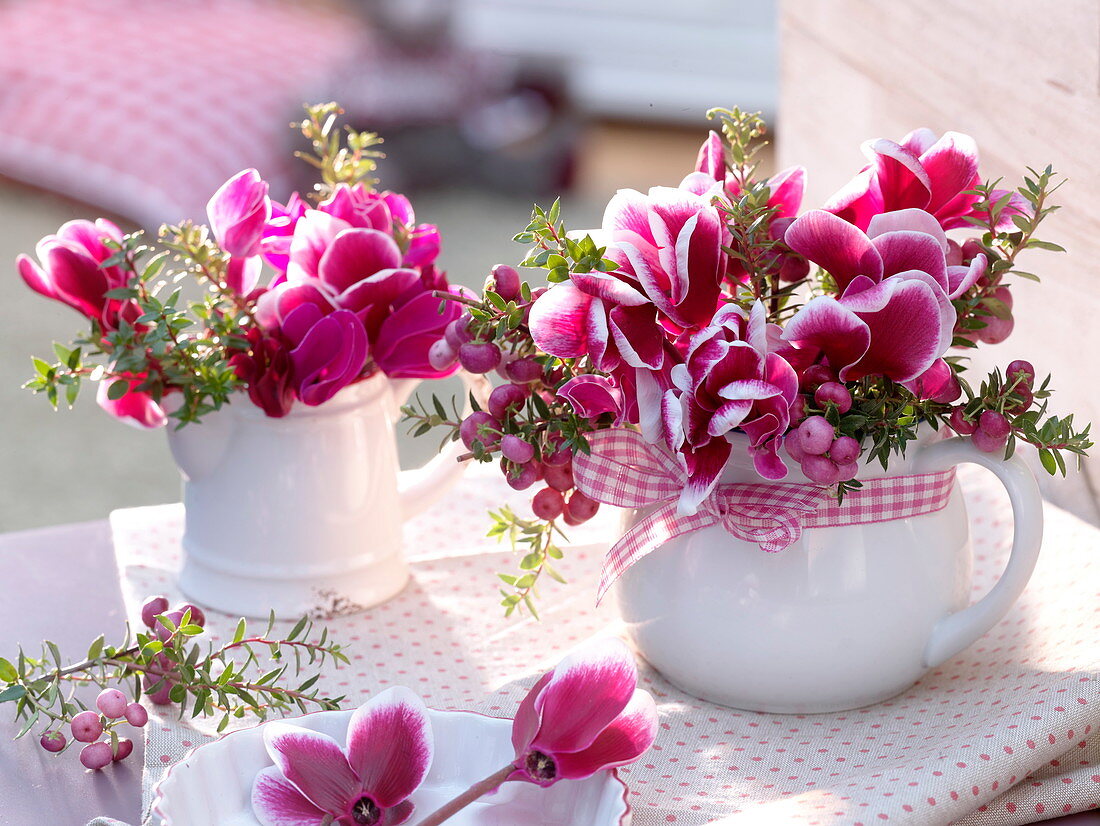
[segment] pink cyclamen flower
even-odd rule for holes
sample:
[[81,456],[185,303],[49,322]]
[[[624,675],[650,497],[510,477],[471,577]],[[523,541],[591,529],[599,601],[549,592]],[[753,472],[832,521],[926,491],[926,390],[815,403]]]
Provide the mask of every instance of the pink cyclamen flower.
[[[146,379],[145,375],[107,378],[99,382],[97,390],[97,403],[105,411],[126,424],[143,429],[154,429],[164,426],[167,421],[167,416],[161,405],[157,403],[149,392],[136,389]],[[110,397],[111,387],[119,382],[127,382],[127,391],[116,400]]]
[[969,266],[947,266],[948,243],[933,216],[921,210],[909,209],[872,217],[867,233],[828,212],[817,210],[804,214],[791,225],[786,234],[786,243],[831,273],[841,293],[838,297],[820,296],[811,300],[788,322],[782,337],[800,348],[812,347],[821,350],[844,382],[870,375],[882,375],[899,382],[912,383],[934,369],[915,392],[935,396],[945,391],[942,357],[950,345],[957,315],[950,301],[968,290],[985,272],[986,258],[979,254]]
[[603,770],[627,764],[637,759],[653,745],[657,732],[657,712],[653,697],[647,692],[637,688],[638,673],[631,651],[618,639],[607,639],[592,642],[576,650],[538,681],[520,704],[513,726],[512,741],[515,752],[513,779],[549,786],[562,779],[583,779]]
[[[861,148],[871,163],[827,202],[825,209],[863,229],[867,228],[872,217],[881,213],[910,208],[922,209],[932,214],[944,229],[968,226],[964,218],[969,216],[985,217],[974,210],[979,197],[969,192],[980,184],[978,147],[972,137],[949,131],[939,138],[929,129],[921,128],[909,133],[899,142],[883,139],[868,140]],[[1017,193],[1012,193],[1009,203],[1001,214],[998,229],[1011,226],[1012,215],[1028,213],[1027,203]],[[992,196],[995,200],[1009,192],[997,189]]]
[[707,198],[684,189],[653,187],[645,195],[633,190],[620,190],[606,206],[602,228],[611,241],[606,256],[620,265],[613,275],[636,286],[674,325],[686,329],[698,329],[708,324],[718,304],[721,276],[726,266],[726,255],[722,248],[728,234],[719,212]]
[[268,194],[269,187],[255,169],[246,169],[231,178],[221,186],[208,202],[207,212],[212,232],[224,250],[234,257],[249,258],[259,253],[266,225],[272,214],[272,206]]
[[[441,299],[433,295],[432,278],[418,281],[395,299],[372,325],[369,331],[372,357],[376,365],[388,376],[396,378],[438,378],[453,374],[458,368],[458,362],[441,371],[432,366],[428,356],[430,348],[442,338],[448,325],[462,316],[464,307],[459,302]],[[444,280],[441,290],[460,296],[473,297],[471,292],[461,287],[448,287]]]
[[339,310],[326,315],[316,304],[304,303],[289,313],[281,328],[281,334],[294,346],[289,355],[293,370],[292,383],[298,398],[307,405],[316,406],[330,399],[340,390],[357,380],[363,372],[368,351],[368,342],[361,321],[349,310]]
[[665,392],[661,411],[665,442],[683,457],[689,480],[678,505],[682,513],[693,514],[716,484],[732,451],[726,434],[738,429],[749,436],[749,451],[757,471],[767,479],[783,478],[788,471],[777,453],[778,439],[790,426],[790,408],[798,394],[798,377],[793,367],[775,351],[778,346],[778,329],[765,323],[765,309],[758,301],[749,314],[733,303],[716,314],[713,324],[693,337],[684,363],[671,369],[675,388]]
[[623,407],[622,389],[611,379],[604,376],[589,374],[580,374],[566,381],[557,391],[557,395],[569,402],[578,416],[589,419],[594,419],[606,413],[612,413],[621,418]]
[[128,284],[128,275],[120,266],[102,267],[102,263],[115,253],[104,241],[122,242],[123,234],[116,225],[104,218],[96,221],[76,220],[63,224],[55,234],[44,237],[36,246],[37,262],[25,254],[17,257],[17,268],[22,278],[30,288],[47,297],[64,303],[87,317],[98,321],[106,332],[116,330],[120,318],[133,322],[140,314],[134,302],[106,298],[107,291],[124,287]]
[[258,773],[252,791],[252,810],[263,826],[317,826],[328,814],[341,826],[394,826],[408,820],[414,807],[408,799],[422,783],[432,762],[434,743],[429,719],[422,701],[408,689],[392,688],[376,696],[355,711],[349,722],[345,749],[328,735],[280,722],[269,723],[264,729],[265,748],[275,765]]
[[272,202],[272,213],[263,230],[260,248],[263,257],[277,270],[285,273],[289,263],[290,246],[297,223],[306,211],[306,204],[297,193],[293,193],[285,206],[277,202]]

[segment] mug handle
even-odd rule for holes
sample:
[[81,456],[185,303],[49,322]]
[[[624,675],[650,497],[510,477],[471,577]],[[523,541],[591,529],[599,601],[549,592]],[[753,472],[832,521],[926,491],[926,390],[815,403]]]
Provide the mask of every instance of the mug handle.
[[976,641],[996,625],[1019,598],[1032,574],[1038,558],[1043,536],[1043,503],[1034,474],[1017,454],[1006,461],[997,454],[989,454],[978,449],[970,439],[954,437],[924,447],[916,455],[914,465],[915,473],[929,473],[945,471],[959,464],[972,463],[985,467],[997,476],[1008,492],[1013,513],[1014,533],[1012,548],[1005,570],[990,592],[977,602],[962,610],[944,617],[935,624],[923,655],[924,666],[931,669],[954,656]]
[[[433,458],[421,468],[401,471],[398,486],[403,519],[408,519],[426,510],[435,503],[461,478],[470,462],[459,462],[458,457],[467,451],[461,440],[449,443]],[[472,394],[482,408],[486,408],[492,387],[488,379],[483,375],[472,374],[460,369],[456,374],[462,381],[468,395]],[[399,392],[402,405],[422,379],[411,379]],[[464,407],[464,416],[471,412],[468,400]]]

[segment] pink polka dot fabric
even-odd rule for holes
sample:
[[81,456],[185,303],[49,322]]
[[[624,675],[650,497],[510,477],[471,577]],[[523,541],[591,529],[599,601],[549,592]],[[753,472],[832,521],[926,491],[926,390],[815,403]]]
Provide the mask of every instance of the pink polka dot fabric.
[[[1100,806],[1100,602],[1097,598],[1100,532],[1056,508],[1048,507],[1045,547],[1032,582],[1013,612],[984,639],[892,701],[839,714],[778,716],[727,709],[691,698],[643,665],[643,681],[660,705],[661,732],[652,753],[622,773],[629,786],[635,826],[721,822],[736,826],[789,823],[811,826],[898,824],[989,826],[1028,823]],[[323,675],[329,692],[347,694],[349,706],[392,684],[410,685],[433,707],[469,709],[511,717],[528,686],[570,648],[591,637],[620,630],[611,603],[596,609],[594,595],[603,555],[616,529],[616,515],[606,512],[570,537],[576,544],[559,567],[571,583],[544,588],[540,624],[527,617],[503,619],[492,577],[516,564],[507,549],[483,537],[488,525],[485,508],[517,497],[491,475],[474,472],[442,506],[408,524],[406,537],[414,579],[399,597],[368,612],[330,621],[332,632],[348,646],[352,665]],[[136,618],[142,598],[151,593],[174,594],[182,512],[178,505],[115,511],[111,522],[130,615]],[[1011,516],[1002,490],[984,471],[960,472],[974,533],[975,598],[990,588],[1002,569],[1011,537]],[[209,734],[172,719],[159,718],[147,728],[145,800],[164,769]],[[207,613],[214,633],[230,634],[236,618]]]

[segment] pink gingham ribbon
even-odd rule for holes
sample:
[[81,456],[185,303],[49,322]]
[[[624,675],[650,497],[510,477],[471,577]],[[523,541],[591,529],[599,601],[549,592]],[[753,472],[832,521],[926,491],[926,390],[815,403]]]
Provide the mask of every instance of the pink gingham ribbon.
[[663,446],[648,444],[638,432],[624,429],[612,429],[589,436],[590,454],[577,453],[572,466],[577,488],[596,501],[625,508],[657,507],[625,533],[607,554],[598,591],[598,601],[629,567],[672,538],[719,523],[734,537],[758,544],[763,551],[778,553],[798,540],[803,529],[883,522],[935,512],[946,506],[954,485],[955,469],[936,473],[863,479],[863,488],[846,495],[841,504],[822,486],[807,484],[752,483],[719,484],[694,515],[677,514],[677,503],[688,477],[678,459]]

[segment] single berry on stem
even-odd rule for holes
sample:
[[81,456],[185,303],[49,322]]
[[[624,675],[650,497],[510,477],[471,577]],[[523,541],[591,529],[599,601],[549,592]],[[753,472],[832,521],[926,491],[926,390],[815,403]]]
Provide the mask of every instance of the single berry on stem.
[[498,419],[502,420],[508,416],[509,412],[519,409],[526,401],[530,394],[529,388],[516,384],[508,383],[494,388],[489,397],[487,407],[490,414]]
[[61,731],[55,730],[51,730],[44,733],[40,739],[40,744],[42,748],[49,752],[54,753],[60,752],[65,746],[67,742],[65,735]]
[[166,613],[169,609],[169,600],[164,596],[156,596],[148,598],[142,607],[141,614],[142,622],[149,628],[153,628],[156,623],[156,616]]
[[814,394],[815,401],[819,407],[823,407],[830,402],[836,405],[839,413],[843,414],[848,412],[852,406],[852,396],[845,386],[837,382],[830,381],[822,384],[817,388]]
[[98,739],[103,733],[103,725],[99,714],[95,711],[85,710],[75,715],[70,723],[71,732],[75,740],[86,743],[91,743]]
[[812,416],[803,420],[796,431],[800,442],[800,446],[803,452],[810,455],[821,455],[828,451],[834,440],[834,428],[823,416]]
[[148,723],[149,717],[148,712],[142,704],[135,702],[131,702],[125,709],[124,716],[127,722],[131,725],[138,728],[144,727]]
[[828,452],[829,458],[839,465],[843,465],[856,462],[860,454],[860,447],[859,443],[855,438],[848,436],[841,436],[834,440]]
[[206,619],[203,610],[193,603],[184,603],[177,608],[181,613],[190,610],[190,618],[189,623],[200,627],[205,627]]
[[541,464],[536,461],[530,461],[521,465],[517,465],[502,459],[502,466],[506,480],[510,487],[516,490],[524,490],[530,487],[536,482],[542,479],[543,473]]
[[468,342],[461,345],[458,351],[459,361],[464,369],[471,373],[478,374],[489,373],[497,367],[501,360],[501,350],[497,345],[491,342]]
[[517,435],[509,434],[504,436],[501,442],[501,453],[508,460],[517,464],[524,464],[531,461],[534,457],[534,447],[530,443],[525,441]]
[[1003,452],[1007,444],[1007,435],[1003,437],[996,437],[991,435],[983,429],[977,428],[971,436],[973,442],[981,451],[989,453],[998,453]]
[[485,411],[476,411],[462,421],[459,428],[460,437],[465,446],[469,449],[473,450],[475,442],[479,442],[485,449],[492,450],[500,443],[500,436],[501,422]]
[[499,264],[493,267],[492,273],[486,283],[486,288],[495,292],[506,301],[512,301],[520,298],[521,280],[519,274],[513,267],[503,264]]
[[574,479],[571,467],[571,460],[563,465],[550,465],[548,464],[544,466],[544,476],[545,480],[550,487],[562,492],[568,491],[574,487]]
[[561,492],[547,486],[534,495],[532,502],[532,509],[537,518],[548,521],[555,519],[562,514],[564,507],[564,502]]
[[1017,359],[1011,362],[1006,369],[1005,373],[1009,385],[1016,383],[1016,392],[1025,387],[1029,389],[1033,386],[1036,375],[1034,366],[1029,361]]
[[96,705],[100,712],[106,717],[110,719],[118,719],[124,716],[128,702],[126,695],[118,689],[108,688],[100,692],[96,700]]
[[991,437],[998,439],[1007,437],[1011,431],[1011,426],[1006,417],[995,411],[988,410],[983,411],[979,419],[979,428]]
[[600,503],[592,499],[579,490],[574,490],[566,502],[564,513],[564,519],[567,525],[575,526],[583,523],[594,517],[599,509]]
[[953,430],[960,435],[964,436],[972,434],[978,425],[966,419],[965,415],[964,408],[960,406],[953,409],[949,417],[949,423]]
[[505,370],[507,377],[512,381],[518,383],[530,383],[540,380],[544,374],[543,366],[535,359],[530,357],[523,357],[510,362],[506,365]]
[[85,768],[92,770],[99,770],[105,767],[111,763],[113,758],[112,746],[109,743],[100,741],[91,743],[83,748],[80,753],[80,761]]
[[134,743],[129,738],[120,738],[114,751],[112,759],[115,762],[119,762],[130,756],[134,749]]
[[440,371],[446,370],[452,366],[457,359],[457,348],[453,347],[445,338],[441,338],[430,346],[428,353],[428,360],[433,369]]
[[840,472],[836,463],[822,455],[807,455],[801,463],[801,469],[808,479],[818,484],[828,486],[835,484],[840,480]]

